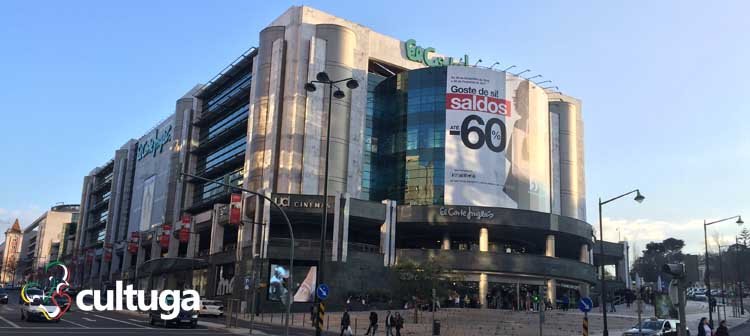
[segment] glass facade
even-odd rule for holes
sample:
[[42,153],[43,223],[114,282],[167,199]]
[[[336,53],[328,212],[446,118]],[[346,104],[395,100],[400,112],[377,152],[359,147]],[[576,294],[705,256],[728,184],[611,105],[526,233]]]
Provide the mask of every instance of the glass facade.
[[[206,119],[199,126],[199,142],[197,149],[199,153],[196,157],[196,175],[241,187],[243,178],[243,160],[247,145],[246,133],[249,110],[248,104],[251,79],[252,81],[251,65],[248,65],[221,87],[203,98],[203,113]],[[230,191],[226,187],[216,184],[196,181],[193,201],[193,205],[209,206],[213,202],[227,195]]]
[[376,162],[370,172],[370,200],[393,199],[400,204],[419,205],[443,204],[444,172],[445,87],[446,77],[445,68],[426,68],[402,73],[384,80],[374,88],[373,103],[368,105],[368,122],[371,114],[373,127],[370,146],[375,149],[370,158],[371,162]]

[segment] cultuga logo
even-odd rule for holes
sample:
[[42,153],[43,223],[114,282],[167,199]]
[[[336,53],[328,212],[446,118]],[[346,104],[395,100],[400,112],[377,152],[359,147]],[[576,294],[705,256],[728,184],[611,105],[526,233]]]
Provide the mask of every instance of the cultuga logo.
[[[115,284],[115,290],[106,290],[104,297],[101,290],[86,289],[81,291],[76,295],[75,304],[81,311],[117,311],[126,309],[133,311],[163,311],[160,316],[164,321],[176,318],[181,311],[198,311],[200,307],[200,294],[194,290],[150,290],[150,300],[148,300],[145,290],[134,290],[132,285],[128,285],[123,288],[123,282],[118,280]],[[21,288],[21,299],[39,312],[48,320],[58,320],[67,312],[73,302],[66,290],[69,286],[70,273],[65,265],[57,260],[46,265],[45,272],[49,274],[54,270],[60,270],[54,275],[48,277],[49,283],[46,291],[41,291],[42,285],[38,282],[29,282]],[[87,303],[87,297],[91,297],[91,304]],[[68,301],[59,301],[63,297]],[[63,302],[68,303],[61,306]]]
[[42,314],[48,320],[58,320],[69,310],[70,304],[67,304],[63,307],[59,306],[62,302],[58,300],[62,298],[66,299],[68,303],[72,301],[70,297],[65,290],[69,287],[68,279],[70,275],[66,266],[60,262],[54,261],[46,265],[44,269],[47,274],[55,270],[59,270],[61,275],[60,277],[49,276],[50,283],[46,292],[40,291],[41,286],[36,282],[29,282],[22,287],[20,295],[22,300],[31,307]]

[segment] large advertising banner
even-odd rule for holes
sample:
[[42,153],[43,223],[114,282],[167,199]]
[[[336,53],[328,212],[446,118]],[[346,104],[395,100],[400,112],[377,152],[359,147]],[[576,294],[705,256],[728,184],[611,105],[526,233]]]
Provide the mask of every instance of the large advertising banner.
[[548,212],[550,208],[549,184],[550,180],[549,141],[549,121],[546,95],[543,90],[522,79],[508,76],[503,72],[464,66],[448,66],[447,71],[446,94],[445,178],[444,202],[448,205],[464,205],[517,208]]

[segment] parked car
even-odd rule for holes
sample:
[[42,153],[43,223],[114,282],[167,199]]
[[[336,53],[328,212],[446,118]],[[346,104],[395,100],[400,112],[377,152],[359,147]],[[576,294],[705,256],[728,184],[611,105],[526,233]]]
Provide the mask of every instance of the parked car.
[[[641,335],[646,336],[674,336],[678,335],[677,326],[680,320],[662,319],[651,318],[653,319],[646,320],[641,323]],[[623,333],[623,336],[639,336],[639,326],[637,325]],[[690,334],[689,328],[686,327],[686,334],[689,336]]]
[[4,288],[0,288],[0,303],[7,304],[8,304],[9,298],[8,293]]
[[[168,314],[168,312],[160,309],[149,311],[150,325],[161,325],[167,328],[174,325],[178,327],[185,324],[191,328],[196,328],[198,324],[198,318],[199,312],[190,310],[190,311],[181,309],[175,318],[168,320],[161,319],[161,314]],[[167,304],[171,306],[175,299],[171,296],[166,297]]]
[[[45,321],[46,319],[43,312],[46,308],[46,311],[52,311],[58,308],[49,302],[43,302],[41,298],[38,297],[33,299],[31,303],[24,302],[21,306],[21,320],[31,321],[36,320]],[[59,323],[61,319],[55,319],[54,322]]]
[[224,307],[222,302],[217,300],[213,300],[201,299],[201,308],[199,312],[200,315],[207,315],[220,317],[224,315],[223,314]]

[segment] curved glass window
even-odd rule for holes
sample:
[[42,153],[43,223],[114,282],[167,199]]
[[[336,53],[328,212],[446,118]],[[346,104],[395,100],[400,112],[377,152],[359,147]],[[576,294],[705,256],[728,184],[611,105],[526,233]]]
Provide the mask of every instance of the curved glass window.
[[426,68],[402,73],[385,80],[375,88],[375,96],[373,109],[374,123],[373,137],[378,139],[375,169],[370,173],[374,192],[370,199],[395,199],[401,204],[422,205],[443,204],[444,178],[445,87],[446,77],[446,68]]

